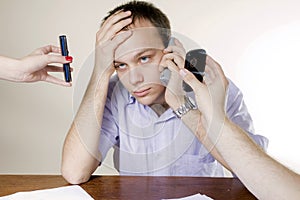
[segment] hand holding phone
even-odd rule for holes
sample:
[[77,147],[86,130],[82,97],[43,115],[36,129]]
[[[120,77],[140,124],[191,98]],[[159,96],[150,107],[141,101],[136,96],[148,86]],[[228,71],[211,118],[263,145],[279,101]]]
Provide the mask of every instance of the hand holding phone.
[[[167,86],[171,76],[171,71],[167,68],[163,68],[165,69],[161,72],[160,77],[160,79],[161,83],[165,86]],[[173,37],[171,37],[169,41],[168,46],[172,46],[175,45],[175,40],[174,42],[175,38]]]
[[[203,80],[203,77],[205,73],[206,57],[206,51],[203,49],[195,49],[188,52],[187,52],[185,60],[185,68],[193,73],[200,82],[204,81]],[[171,71],[167,68],[163,68],[165,69],[161,72],[160,77],[161,83],[166,87],[168,83],[171,75]],[[182,88],[183,86],[184,91],[188,92],[192,91],[192,89],[189,85],[184,82]],[[170,40],[168,46],[172,45],[176,45],[174,43],[174,39],[172,36]]]

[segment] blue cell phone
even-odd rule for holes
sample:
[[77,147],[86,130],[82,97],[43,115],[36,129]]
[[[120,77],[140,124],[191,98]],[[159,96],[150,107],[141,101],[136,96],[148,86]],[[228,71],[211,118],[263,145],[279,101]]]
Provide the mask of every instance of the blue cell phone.
[[[62,56],[68,56],[69,54],[69,53],[67,45],[67,39],[65,35],[63,35],[59,36],[59,37],[61,49],[61,52]],[[70,65],[69,63],[65,63],[64,65],[63,63],[63,68],[65,80],[67,82],[71,82],[72,80],[71,74]]]

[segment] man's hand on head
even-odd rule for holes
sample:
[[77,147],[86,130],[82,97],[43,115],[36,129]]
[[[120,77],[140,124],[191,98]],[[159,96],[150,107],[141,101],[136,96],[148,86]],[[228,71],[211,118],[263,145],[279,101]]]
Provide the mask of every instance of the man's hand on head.
[[115,70],[113,65],[114,57],[114,53],[117,47],[132,35],[130,30],[123,31],[125,27],[132,23],[131,12],[129,11],[123,12],[125,11],[119,11],[114,14],[104,21],[104,22],[96,34],[95,65],[94,72],[103,73],[107,73],[110,77]]

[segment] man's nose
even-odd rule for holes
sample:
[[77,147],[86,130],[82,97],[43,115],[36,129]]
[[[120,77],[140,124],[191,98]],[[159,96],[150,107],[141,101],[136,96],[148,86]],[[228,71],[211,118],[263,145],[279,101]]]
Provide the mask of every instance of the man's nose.
[[129,74],[129,80],[132,85],[134,85],[144,81],[143,73],[142,73],[141,69],[138,68],[140,67],[132,67],[134,68],[130,69]]

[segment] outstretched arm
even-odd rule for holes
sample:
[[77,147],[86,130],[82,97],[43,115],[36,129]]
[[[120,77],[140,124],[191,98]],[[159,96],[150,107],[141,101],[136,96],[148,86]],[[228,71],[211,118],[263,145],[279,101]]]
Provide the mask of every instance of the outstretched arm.
[[[259,199],[270,199],[270,195],[274,199],[297,199],[300,195],[300,176],[287,168],[269,156],[257,145],[253,141],[244,131],[226,117],[224,108],[226,85],[226,78],[219,64],[209,57],[208,60],[208,64],[210,68],[210,72],[204,84],[200,82],[189,72],[183,69],[179,71],[185,82],[191,86],[196,93],[196,97],[199,109],[202,115],[201,121],[206,131],[207,136],[215,143],[215,147],[225,160],[229,166],[251,192]],[[217,130],[210,127],[213,125],[217,125],[222,128]],[[211,107],[207,109],[207,105],[211,105]]]
[[50,45],[44,47],[37,49],[29,55],[21,59],[16,59],[0,56],[0,79],[16,82],[31,82],[44,81],[59,85],[66,86],[71,86],[71,83],[68,83],[63,80],[57,78],[47,73],[50,72],[61,72],[63,71],[62,67],[55,66],[50,63],[68,63],[72,62],[72,57],[68,56],[66,57],[56,54],[49,54],[52,53],[59,53],[60,51],[59,47],[54,46]]

